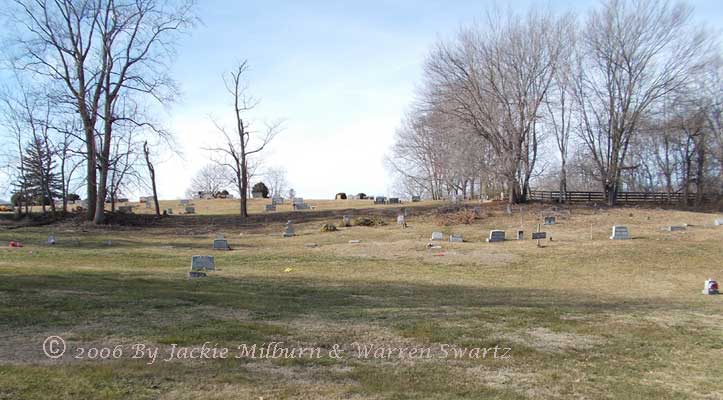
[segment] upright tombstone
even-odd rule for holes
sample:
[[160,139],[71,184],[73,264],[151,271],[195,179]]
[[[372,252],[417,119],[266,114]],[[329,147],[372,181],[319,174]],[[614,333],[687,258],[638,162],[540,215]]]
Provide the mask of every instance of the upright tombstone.
[[283,198],[280,196],[276,195],[272,197],[272,205],[274,205],[274,206],[283,204]]
[[402,213],[397,215],[397,225],[401,226],[402,228],[406,228],[407,226],[406,222],[406,218],[404,214]]
[[148,209],[152,208],[152,205],[150,201],[149,202],[147,198],[145,202],[146,207],[144,207]]
[[464,242],[463,236],[460,234],[451,234],[449,238],[449,242],[460,243]]
[[222,237],[218,238],[213,241],[213,249],[216,250],[221,250],[226,251],[230,250],[230,248],[228,244],[228,241]]
[[714,280],[713,279],[709,279],[705,281],[704,288],[702,293],[706,295],[715,295],[719,294],[719,287],[718,283]]
[[173,213],[173,209],[171,208],[166,209],[164,210],[167,215],[172,215]]
[[295,236],[295,232],[294,230],[293,223],[290,219],[289,221],[287,221],[284,232],[282,234],[283,237],[291,237]]
[[48,237],[47,242],[48,245],[52,245],[56,244],[56,240],[54,235],[52,234],[51,233]]
[[389,198],[388,200],[388,204],[399,204],[400,202],[399,198]]
[[386,197],[382,196],[378,196],[374,198],[374,204],[386,204]]
[[443,239],[443,233],[441,232],[436,231],[432,233],[431,238],[432,241],[442,241]]
[[269,204],[265,205],[265,211],[268,212],[275,212],[276,210],[276,205],[274,204]]
[[343,215],[342,220],[342,226],[347,227],[351,226],[351,217],[348,215]]
[[215,271],[215,262],[213,256],[209,256],[193,255],[192,260],[191,271]]
[[182,206],[186,206],[190,204],[190,200],[186,199],[181,199],[179,202],[180,205]]
[[629,231],[627,227],[625,226],[617,226],[617,225],[612,227],[612,236],[609,238],[612,240],[626,240],[630,239]]
[[501,230],[491,230],[489,236],[486,240],[488,243],[501,242],[505,241],[505,231]]
[[188,206],[186,207],[185,208],[185,213],[188,214],[195,214],[195,208],[193,207]]
[[555,225],[556,223],[556,217],[552,216],[547,216],[545,217],[544,218],[544,225]]
[[412,202],[419,202],[421,201],[421,197],[419,196],[412,196]]
[[715,226],[719,226],[723,225],[723,219],[716,219],[715,222]]
[[516,233],[516,240],[524,240],[524,231],[522,230],[517,230]]

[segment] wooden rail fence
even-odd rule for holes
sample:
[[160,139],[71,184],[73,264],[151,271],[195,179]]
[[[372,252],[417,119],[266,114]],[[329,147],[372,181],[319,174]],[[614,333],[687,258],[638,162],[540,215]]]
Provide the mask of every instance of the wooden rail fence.
[[[647,192],[621,192],[617,194],[616,202],[621,204],[628,203],[652,203],[667,204],[684,203],[686,198],[685,193]],[[566,193],[565,202],[570,203],[591,202],[605,202],[605,196],[603,192],[592,192],[570,191]],[[561,202],[563,195],[558,191],[530,191],[529,199],[534,201],[551,202]],[[703,194],[703,200],[706,201],[716,198],[717,194]],[[697,193],[689,193],[687,197],[690,204],[695,201]]]

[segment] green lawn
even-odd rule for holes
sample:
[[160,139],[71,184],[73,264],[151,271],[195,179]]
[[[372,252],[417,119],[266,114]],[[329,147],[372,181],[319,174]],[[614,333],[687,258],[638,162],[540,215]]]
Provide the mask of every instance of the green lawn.
[[[194,231],[170,227],[98,229],[68,225],[0,231],[0,244],[19,239],[27,245],[20,249],[0,248],[0,399],[217,399],[344,398],[406,399],[673,398],[717,399],[723,397],[723,296],[700,295],[705,278],[723,279],[723,228],[710,227],[715,215],[665,211],[623,209],[600,213],[580,208],[548,230],[554,239],[538,249],[532,241],[482,244],[489,228],[506,228],[509,238],[520,224],[520,215],[507,216],[497,211],[469,226],[436,226],[436,218],[411,215],[409,230],[394,226],[341,228],[340,232],[318,233],[321,220],[297,225],[297,238],[281,239],[282,225],[239,229],[222,225]],[[237,352],[237,345],[282,342],[285,347],[321,348],[322,358],[177,360],[165,361],[173,345],[195,348],[205,344]],[[401,349],[433,349],[431,358],[400,357],[357,359],[356,344]],[[508,358],[457,358],[441,354],[442,348],[511,348]],[[215,255],[217,270],[207,278],[190,280],[185,277],[193,254]],[[425,250],[431,230],[464,233],[467,244],[443,243],[443,250]],[[79,349],[109,348],[121,347],[124,356],[109,360],[74,359]],[[43,352],[43,341],[52,334],[65,338],[68,350],[59,360],[48,359]],[[635,239],[623,242],[606,240],[612,223],[628,224]],[[160,349],[157,361],[131,358],[133,343]],[[224,232],[234,251],[212,252],[209,245],[218,232]],[[531,210],[521,217],[528,233],[542,219],[537,211]],[[663,225],[691,223],[684,233],[662,232]],[[327,356],[336,344],[345,351],[339,359]],[[53,247],[43,244],[51,230],[59,242]],[[363,240],[357,245],[347,243],[351,239]],[[319,248],[304,247],[313,241]]]

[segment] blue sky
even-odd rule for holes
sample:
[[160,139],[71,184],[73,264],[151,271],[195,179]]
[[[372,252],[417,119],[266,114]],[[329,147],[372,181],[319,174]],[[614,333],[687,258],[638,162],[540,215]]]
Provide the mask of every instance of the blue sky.
[[[264,166],[284,166],[288,171],[288,180],[299,196],[309,198],[330,198],[338,191],[384,195],[392,192],[391,184],[383,165],[383,158],[392,142],[394,132],[414,96],[416,86],[420,82],[424,57],[437,39],[452,37],[461,25],[480,19],[494,3],[486,1],[309,1],[265,1],[199,0],[198,14],[203,23],[179,41],[178,55],[172,71],[183,92],[183,97],[167,111],[166,123],[174,130],[183,158],[166,156],[157,168],[160,198],[182,197],[195,172],[209,160],[209,153],[200,149],[221,141],[211,122],[212,117],[222,122],[232,118],[231,100],[224,89],[221,75],[246,58],[251,68],[247,76],[249,91],[262,102],[249,116],[260,127],[265,120],[285,119],[285,130],[264,154]],[[723,22],[723,7],[717,0],[691,1],[696,10],[696,18],[716,28]],[[598,3],[593,1],[560,2],[544,2],[557,11],[573,8],[582,11]],[[523,9],[542,2],[516,0],[497,4],[514,9]]]

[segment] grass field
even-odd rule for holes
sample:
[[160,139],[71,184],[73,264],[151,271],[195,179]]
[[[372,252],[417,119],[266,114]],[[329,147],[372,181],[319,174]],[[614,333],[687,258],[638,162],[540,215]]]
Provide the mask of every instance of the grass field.
[[[714,214],[626,208],[610,210],[574,209],[545,230],[553,237],[539,249],[532,240],[483,243],[490,229],[505,229],[509,239],[522,224],[527,236],[543,218],[541,206],[530,206],[521,214],[506,215],[498,205],[483,205],[483,217],[470,225],[442,226],[438,218],[412,207],[406,230],[399,229],[390,218],[388,226],[340,228],[339,232],[319,233],[320,224],[338,219],[321,219],[297,224],[297,237],[281,238],[282,223],[254,226],[210,225],[203,229],[182,229],[183,215],[152,228],[100,228],[70,224],[0,231],[0,244],[21,239],[25,248],[0,248],[0,399],[284,399],[289,398],[332,399],[722,399],[723,392],[723,296],[702,296],[703,281],[710,277],[723,281],[723,227],[713,227]],[[238,345],[282,342],[285,347],[321,348],[322,357],[235,359]],[[197,348],[205,344],[231,350],[230,359],[164,360],[175,346]],[[218,270],[201,279],[186,279],[192,254],[214,255]],[[401,356],[358,358],[356,344],[408,350]],[[62,336],[68,345],[64,356],[52,361],[43,352],[43,341],[50,335]],[[463,234],[467,243],[441,243],[443,249],[426,249],[432,230]],[[234,203],[195,202],[198,213],[221,214],[233,212]],[[119,345],[123,356],[106,360],[88,359],[88,349],[113,349]],[[133,359],[133,343],[159,349],[158,360]],[[628,225],[634,240],[609,241],[612,224]],[[211,241],[222,232],[234,250],[213,253]],[[348,208],[352,202],[308,202],[321,208]],[[489,349],[485,357],[454,356],[473,348]],[[662,227],[689,223],[685,232],[664,232]],[[412,349],[429,349],[430,358],[412,356]],[[43,244],[51,230],[59,242],[54,246]],[[344,351],[339,359],[327,356],[337,345]],[[261,201],[252,204],[252,212],[263,208]],[[495,345],[500,349],[498,359],[492,356]],[[75,359],[81,348],[85,350],[83,359]]]

